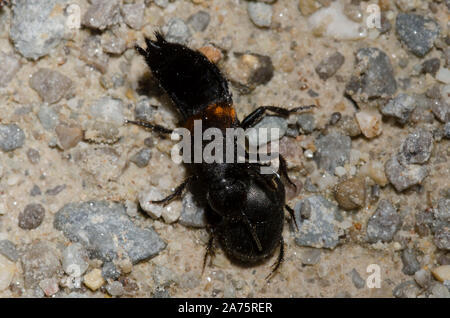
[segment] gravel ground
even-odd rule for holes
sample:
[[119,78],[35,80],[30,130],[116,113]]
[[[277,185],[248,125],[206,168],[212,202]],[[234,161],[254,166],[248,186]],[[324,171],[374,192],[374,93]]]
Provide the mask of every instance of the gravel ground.
[[[0,297],[450,297],[450,139],[449,1],[359,0],[264,0],[256,1],[184,0],[14,0],[0,8],[0,240]],[[287,202],[294,208],[298,228],[286,220],[284,231],[286,256],[279,273],[268,282],[264,280],[276,255],[259,266],[243,268],[230,262],[220,249],[202,274],[202,261],[208,237],[202,208],[189,195],[164,207],[147,204],[171,192],[185,178],[185,168],[171,161],[170,152],[174,142],[137,127],[123,125],[124,119],[140,119],[175,127],[179,119],[168,99],[155,84],[142,58],[132,49],[159,28],[169,41],[186,44],[203,52],[229,78],[235,104],[240,119],[260,105],[292,106],[317,104],[315,111],[283,119],[268,116],[259,126],[281,128],[280,146],[298,190],[288,189]],[[379,8],[379,25],[374,19]]]

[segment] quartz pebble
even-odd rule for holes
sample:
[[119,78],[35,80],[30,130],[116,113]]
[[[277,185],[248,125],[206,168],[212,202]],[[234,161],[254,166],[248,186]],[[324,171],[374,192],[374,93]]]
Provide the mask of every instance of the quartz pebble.
[[182,209],[179,221],[180,225],[181,224],[188,227],[201,228],[206,226],[205,211],[203,207],[198,205],[198,204],[194,199],[192,193],[188,192],[183,196],[182,205]]
[[431,271],[433,275],[438,281],[442,282],[450,280],[450,265],[443,265],[432,269],[432,271]]
[[261,27],[270,27],[273,13],[272,10],[272,6],[265,3],[257,2],[248,2],[247,8],[248,14],[251,20],[256,26]]
[[139,194],[139,199],[140,207],[150,216],[155,219],[157,219],[162,216],[163,208],[160,204],[155,204],[151,203],[151,201],[156,200],[160,200],[164,198],[164,194],[155,187],[150,187],[150,189],[143,191]]
[[142,3],[136,3],[134,4],[124,4],[121,8],[122,15],[125,23],[131,28],[136,30],[140,30],[141,29],[143,25],[144,13],[145,5]]
[[211,17],[209,13],[205,11],[201,10],[194,14],[189,17],[187,21],[187,24],[191,26],[194,30],[198,32],[202,32],[206,29],[210,22]]
[[83,42],[82,47],[80,54],[80,59],[82,60],[102,73],[106,73],[108,69],[109,63],[109,59],[108,55],[104,53],[102,46],[101,36],[97,35],[92,35],[85,38]]
[[378,112],[374,111],[359,111],[355,116],[361,130],[365,137],[370,138],[368,139],[374,138],[378,136],[382,133],[382,125],[381,116]]
[[55,131],[59,141],[59,144],[63,150],[67,150],[76,146],[83,138],[83,130],[79,127],[75,126],[60,125],[56,126]]
[[169,42],[182,44],[186,44],[188,40],[191,36],[191,32],[189,28],[185,23],[184,21],[178,18],[173,18],[169,20],[169,22],[165,25],[164,25],[162,29],[165,35],[165,39]]

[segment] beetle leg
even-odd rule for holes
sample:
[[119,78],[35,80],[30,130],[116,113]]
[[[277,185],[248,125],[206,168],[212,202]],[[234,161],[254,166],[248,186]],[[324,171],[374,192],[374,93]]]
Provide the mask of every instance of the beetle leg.
[[279,170],[280,174],[288,181],[288,183],[296,189],[297,189],[297,187],[296,185],[290,178],[287,171],[287,165],[286,161],[283,156],[279,155],[279,165],[280,163]]
[[210,260],[211,259],[215,256],[214,243],[213,245],[214,239],[214,235],[212,230],[210,233],[210,237],[206,247],[204,258],[203,260],[202,273],[203,275],[204,269],[205,269],[208,256],[210,256]]
[[266,281],[268,281],[275,275],[277,270],[281,265],[284,260],[284,240],[282,236],[280,239],[280,249],[277,261],[272,265],[272,269],[271,273],[266,276]]
[[245,117],[241,123],[241,128],[246,129],[252,127],[258,123],[264,117],[266,112],[269,111],[274,113],[277,115],[286,117],[291,114],[299,112],[309,110],[317,106],[313,105],[310,105],[308,106],[302,106],[291,109],[286,109],[274,106],[261,106]]
[[192,179],[192,177],[188,177],[185,181],[176,188],[175,189],[173,193],[166,197],[160,200],[153,200],[149,202],[156,204],[161,204],[165,205],[169,203],[176,198],[179,198],[186,187],[191,181]]
[[285,208],[289,213],[291,217],[291,219],[295,225],[297,231],[298,231],[298,227],[295,217],[294,211],[289,205],[285,205]]
[[127,120],[126,118],[125,123],[125,124],[129,124],[128,123],[132,124],[146,128],[150,129],[156,132],[163,134],[170,134],[174,131],[172,130],[167,128],[156,124],[152,124],[144,121],[139,121]]

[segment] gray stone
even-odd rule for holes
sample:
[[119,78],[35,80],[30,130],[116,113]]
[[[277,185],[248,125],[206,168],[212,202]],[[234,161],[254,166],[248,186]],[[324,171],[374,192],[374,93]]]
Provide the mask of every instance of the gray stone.
[[448,288],[443,284],[437,282],[432,286],[431,290],[432,296],[435,298],[450,298],[450,292]]
[[45,68],[41,68],[33,74],[30,80],[30,87],[34,89],[39,95],[43,101],[50,104],[55,103],[62,99],[69,91],[72,86],[72,80],[57,71],[52,70]]
[[444,226],[440,227],[435,231],[434,238],[434,242],[435,244],[438,248],[443,250],[450,251],[450,224],[448,223]]
[[89,266],[88,259],[88,254],[85,248],[79,243],[72,243],[63,250],[62,257],[62,266],[65,273],[70,276],[75,277],[81,277],[85,273]]
[[19,252],[18,252],[14,243],[8,240],[0,240],[0,254],[4,256],[10,260],[10,261],[15,262],[19,259]]
[[155,283],[157,285],[160,287],[169,287],[172,283],[177,283],[179,279],[175,273],[167,267],[159,265],[156,265],[155,268],[152,273],[152,276]]
[[403,163],[410,164],[423,164],[427,162],[431,156],[431,152],[433,148],[433,137],[432,133],[424,129],[419,128],[412,133],[408,135],[404,141],[401,146],[401,152],[399,156],[399,160]]
[[366,282],[365,281],[360,275],[354,267],[353,269],[350,274],[351,274],[352,281],[354,285],[357,289],[360,289],[364,287]]
[[191,26],[194,30],[198,32],[202,32],[206,29],[210,22],[210,14],[205,11],[201,10],[196,13],[190,16],[187,21],[187,24]]
[[352,144],[351,138],[342,134],[338,132],[330,132],[329,134],[321,136],[316,139],[315,144],[317,150],[315,154],[315,160],[320,168],[325,170],[333,175],[335,168],[339,166],[343,166],[349,161],[350,157],[350,152]]
[[37,114],[40,122],[44,128],[44,129],[48,130],[52,130],[57,126],[59,122],[59,118],[58,114],[54,108],[49,106],[47,103],[44,103],[40,108]]
[[322,80],[326,80],[334,75],[344,63],[345,59],[343,55],[339,52],[335,52],[335,53],[324,59],[323,59],[315,69],[316,72]]
[[188,26],[184,23],[184,21],[178,18],[173,18],[169,20],[169,21],[162,29],[165,35],[165,39],[169,42],[182,44],[186,44],[188,40],[191,36],[191,31],[190,31]]
[[134,110],[135,116],[135,120],[137,120],[151,122],[153,118],[154,110],[154,109],[150,103],[149,99],[146,97],[141,97],[136,104],[135,111]]
[[446,139],[450,139],[450,120],[449,122],[445,124],[444,129],[444,136]]
[[325,248],[334,249],[337,245],[339,241],[339,236],[342,234],[337,224],[336,215],[338,212],[338,208],[332,203],[321,196],[317,195],[306,198],[298,202],[295,206],[294,213],[297,225],[298,225],[298,231],[293,231],[293,235],[295,236],[295,242],[300,246],[306,246],[318,248]]
[[166,247],[166,243],[162,241],[156,232],[151,228],[142,229],[136,226],[127,216],[124,206],[120,204],[104,201],[89,201],[91,202],[71,203],[67,204],[56,213],[54,220],[54,227],[59,230],[63,231],[66,237],[75,242],[79,242],[88,249],[92,258],[98,258],[104,261],[111,261],[117,258],[117,253],[126,253],[132,262],[134,264],[140,261],[148,259],[155,256]]
[[103,278],[108,279],[116,280],[120,277],[121,273],[120,271],[113,262],[105,262],[103,265],[102,270],[102,274]]
[[29,148],[26,153],[27,156],[30,162],[30,163],[35,164],[39,163],[40,159],[40,156],[39,151],[32,148]]
[[102,73],[106,73],[109,65],[109,59],[108,55],[104,53],[102,46],[101,36],[97,35],[93,35],[85,38],[82,46],[80,55],[80,59],[84,61],[89,65],[93,67]]
[[418,287],[415,282],[411,280],[412,281],[407,281],[399,284],[394,288],[393,293],[394,297],[399,298],[416,298],[420,291]]
[[51,278],[59,273],[60,269],[60,261],[56,249],[49,242],[43,241],[39,241],[32,244],[27,247],[25,252],[21,259],[24,276],[25,288],[31,288],[36,287],[40,281],[47,278]]
[[370,243],[375,243],[379,241],[386,242],[392,241],[394,235],[399,229],[401,225],[401,218],[400,216],[390,202],[386,200],[381,200],[374,214],[370,218],[367,225],[367,238]]
[[96,120],[105,122],[109,123],[113,123],[118,125],[122,125],[124,121],[123,109],[124,107],[122,100],[114,98],[108,96],[104,96],[93,103],[90,108],[90,113]]
[[402,272],[407,275],[414,275],[421,267],[419,262],[417,259],[416,252],[412,249],[408,248],[404,250],[403,249],[401,256],[401,257],[403,264]]
[[403,191],[409,188],[414,185],[420,184],[425,178],[428,174],[428,170],[427,167],[414,164],[407,164],[401,163],[396,154],[385,163],[385,172],[387,177],[390,182],[395,188],[399,192]]
[[256,26],[261,27],[270,27],[273,13],[272,8],[272,6],[265,3],[255,2],[248,2],[247,9],[248,14],[251,20]]
[[[246,135],[249,141],[249,145],[254,146],[258,145],[260,146],[266,144],[271,141],[281,139],[286,133],[288,126],[286,119],[278,116],[265,116],[263,119],[251,128],[246,131]],[[276,134],[272,134],[271,131],[272,129],[276,129],[278,133],[278,137]],[[264,133],[266,134],[264,138]]]
[[313,248],[309,248],[301,254],[301,261],[303,265],[313,265],[317,264],[320,260],[321,254],[321,250],[319,249]]
[[432,58],[425,61],[421,64],[421,72],[424,74],[431,74],[434,76],[435,76],[440,67],[440,59],[438,58]]
[[382,108],[381,113],[386,116],[390,116],[395,118],[400,124],[404,124],[408,122],[412,113],[416,106],[416,102],[415,98],[409,95],[403,93],[392,99]]
[[450,105],[446,100],[442,99],[434,99],[432,100],[431,101],[431,108],[433,113],[438,120],[444,123],[449,122],[450,120]]
[[36,185],[33,185],[32,190],[31,188],[30,195],[33,196],[37,196],[42,194],[40,187]]
[[307,134],[312,133],[315,127],[315,119],[313,115],[311,114],[302,114],[298,116],[297,123],[301,129],[303,133]]
[[130,158],[131,162],[135,163],[138,167],[142,168],[148,165],[149,161],[151,157],[151,149],[147,148],[143,148],[140,150]]
[[396,31],[399,39],[408,49],[410,51],[420,57],[425,56],[431,49],[440,32],[438,23],[432,19],[417,14],[407,13],[398,13],[396,20]]
[[0,87],[5,87],[14,77],[19,70],[21,66],[19,59],[15,56],[11,54],[7,54],[2,52],[0,52]]
[[19,213],[18,222],[19,227],[23,229],[28,230],[34,229],[40,226],[44,218],[45,214],[45,209],[41,204],[37,203],[27,204],[23,212]]
[[121,10],[124,21],[127,25],[133,29],[137,30],[141,29],[143,25],[144,13],[145,5],[142,3],[138,3],[134,4],[123,4]]
[[107,292],[112,296],[119,296],[123,295],[125,291],[123,286],[120,282],[116,281],[112,281],[114,282],[109,283],[106,287]]
[[[102,34],[101,43],[103,51],[110,54],[119,55],[123,53],[127,48],[127,44],[125,39],[122,37],[116,35],[111,32],[108,31]],[[109,85],[105,85],[103,86],[107,86]]]
[[346,93],[350,95],[356,102],[364,102],[370,99],[384,97],[394,95],[397,90],[397,83],[394,76],[394,71],[388,56],[382,51],[377,48],[364,48],[357,51],[356,56],[356,60],[355,71],[346,87]]
[[15,124],[0,124],[0,149],[5,152],[14,150],[23,146],[25,139],[25,135],[22,129]]
[[429,271],[424,269],[419,269],[421,270],[416,271],[414,275],[414,278],[417,284],[421,287],[427,289],[430,285],[432,280],[432,276],[430,272]]
[[360,135],[361,134],[361,130],[354,116],[344,115],[337,123],[337,127],[341,130],[347,135],[351,137],[355,137]]
[[182,203],[182,209],[180,218],[179,223],[185,226],[189,227],[198,228],[204,228],[207,224],[205,217],[205,211],[203,207],[199,206],[197,202],[196,203],[193,196],[191,192],[186,192],[183,198]]
[[61,184],[63,185],[58,185],[53,188],[51,188],[45,191],[45,193],[46,195],[55,196],[59,194],[61,192],[67,187],[66,184]]
[[97,0],[91,4],[83,16],[81,21],[84,26],[94,29],[103,30],[116,24],[121,20],[120,11],[120,0]]
[[41,57],[46,55],[61,42],[64,36],[66,19],[63,8],[68,4],[67,0],[23,0],[14,2],[12,8],[13,13],[11,22],[10,37],[17,51],[25,57],[36,60]]

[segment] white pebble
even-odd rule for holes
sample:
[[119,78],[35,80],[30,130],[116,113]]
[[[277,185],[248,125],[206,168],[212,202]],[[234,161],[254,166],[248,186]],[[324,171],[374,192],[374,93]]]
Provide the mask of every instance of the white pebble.
[[441,67],[437,73],[436,74],[436,79],[441,82],[446,84],[450,84],[450,70],[447,68]]
[[158,200],[164,199],[164,195],[156,188],[152,186],[149,190],[143,191],[139,194],[139,202],[142,209],[150,216],[155,219],[161,217],[163,211],[163,207],[159,204],[154,204],[149,201]]

